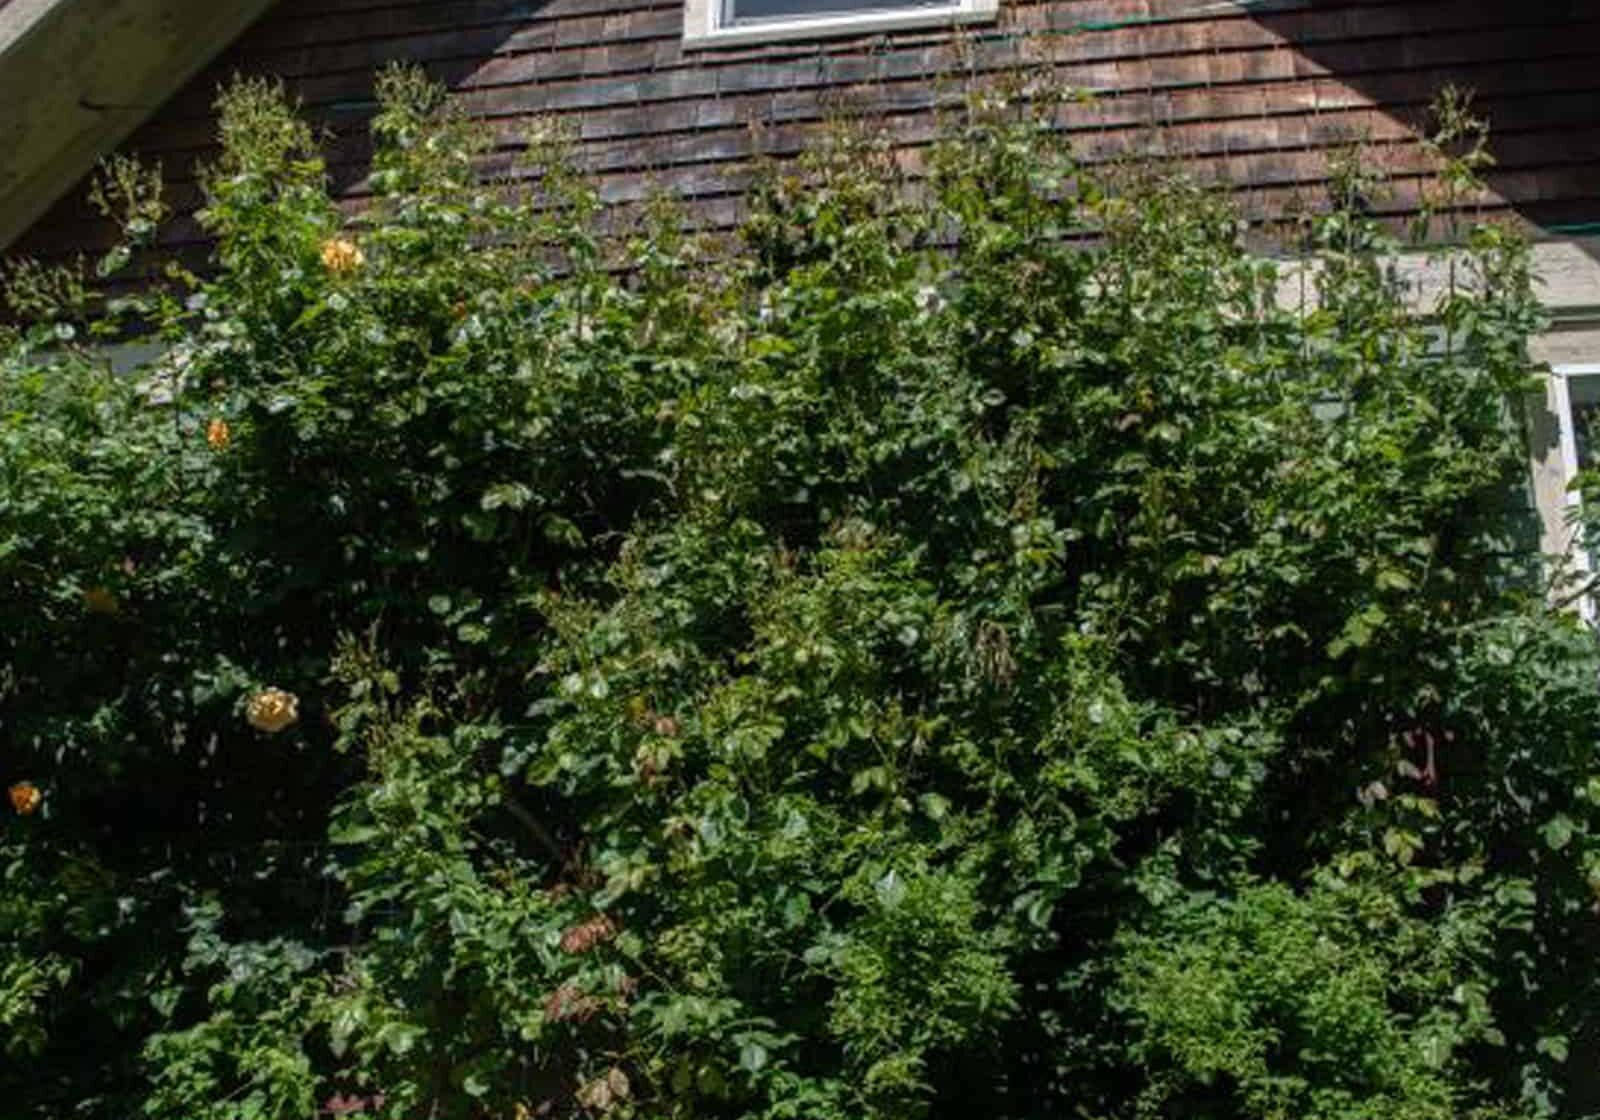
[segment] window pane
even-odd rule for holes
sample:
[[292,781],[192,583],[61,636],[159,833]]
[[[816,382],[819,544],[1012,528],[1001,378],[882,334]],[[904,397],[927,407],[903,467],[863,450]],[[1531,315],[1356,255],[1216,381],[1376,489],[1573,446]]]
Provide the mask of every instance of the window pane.
[[[1596,455],[1600,442],[1600,388],[1600,376],[1592,375],[1569,376],[1567,381],[1570,409],[1570,416],[1561,418],[1573,434],[1576,451],[1576,466],[1579,471],[1594,471],[1600,468]],[[1594,572],[1600,564],[1600,541],[1596,541],[1591,533],[1585,531],[1586,559],[1589,570]],[[1583,615],[1593,621],[1594,602],[1585,602]]]
[[1580,470],[1591,470],[1600,465],[1595,458],[1596,445],[1595,437],[1600,431],[1600,376],[1582,375],[1569,377],[1568,386],[1572,415],[1569,421],[1573,429],[1577,451],[1577,465]]
[[802,18],[840,14],[862,14],[878,11],[893,11],[924,8],[949,8],[957,6],[954,0],[724,0],[724,24],[761,20]]

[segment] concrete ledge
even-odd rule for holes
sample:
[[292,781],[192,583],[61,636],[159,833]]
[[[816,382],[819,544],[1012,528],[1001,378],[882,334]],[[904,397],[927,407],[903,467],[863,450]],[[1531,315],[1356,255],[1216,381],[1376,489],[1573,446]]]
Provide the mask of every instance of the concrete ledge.
[[[1593,321],[1600,326],[1600,236],[1534,243],[1532,247],[1532,266],[1539,283],[1537,296],[1558,324]],[[1450,288],[1450,263],[1443,250],[1407,250],[1393,259],[1398,273],[1408,289],[1412,309],[1426,315]],[[1315,305],[1316,276],[1321,264],[1313,260],[1303,265],[1295,261],[1281,261],[1277,296],[1280,306],[1291,310],[1299,305],[1303,291],[1310,307]]]

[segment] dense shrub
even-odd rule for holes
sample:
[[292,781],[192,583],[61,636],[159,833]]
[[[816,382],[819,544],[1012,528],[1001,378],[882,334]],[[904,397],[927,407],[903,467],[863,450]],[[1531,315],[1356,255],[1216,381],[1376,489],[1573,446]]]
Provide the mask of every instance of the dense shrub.
[[[329,200],[311,135],[271,87],[243,83],[222,99],[223,156],[204,179],[216,268],[105,302],[83,280],[21,265],[9,274],[16,329],[0,361],[0,752],[18,813],[3,828],[0,971],[7,1116],[301,1120],[323,1107],[386,1117],[892,1118],[1175,1117],[1346,1120],[1575,1115],[1564,1069],[1595,1050],[1600,873],[1599,662],[1575,622],[1547,609],[1507,506],[1525,471],[1519,417],[1538,314],[1523,243],[1493,225],[1461,230],[1449,291],[1420,317],[1388,264],[1394,241],[1344,199],[1297,227],[1299,266],[1254,255],[1225,200],[1150,169],[1084,170],[1049,128],[1050,90],[981,99],[952,119],[914,184],[865,129],[842,127],[794,173],[770,173],[738,249],[707,255],[664,203],[622,235],[549,130],[534,139],[521,187],[474,180],[479,140],[415,74],[385,75],[371,209],[347,222]],[[160,209],[138,169],[117,164],[100,197],[138,241]],[[138,328],[159,356],[116,373],[96,342]],[[1445,161],[1445,189],[1466,190],[1478,150]]]

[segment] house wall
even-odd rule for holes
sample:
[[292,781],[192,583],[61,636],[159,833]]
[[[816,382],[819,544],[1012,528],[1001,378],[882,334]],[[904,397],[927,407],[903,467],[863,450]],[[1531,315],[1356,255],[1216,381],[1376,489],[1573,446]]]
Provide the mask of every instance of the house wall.
[[[579,156],[599,177],[607,200],[626,204],[661,186],[685,198],[696,223],[722,229],[736,222],[753,149],[793,154],[833,103],[873,111],[910,159],[932,137],[937,106],[959,97],[964,86],[1006,72],[1040,65],[1097,97],[1062,112],[1084,158],[1098,161],[1135,146],[1180,155],[1199,176],[1230,184],[1248,217],[1267,219],[1318,191],[1329,149],[1363,138],[1371,144],[1369,159],[1395,175],[1393,195],[1376,203],[1399,214],[1414,209],[1427,161],[1415,134],[1430,97],[1446,82],[1469,86],[1495,125],[1493,149],[1501,164],[1483,209],[1529,222],[1544,237],[1561,237],[1600,222],[1600,7],[1587,0],[1001,0],[998,22],[964,31],[924,31],[727,50],[685,50],[682,40],[684,0],[389,0],[280,0],[221,57],[151,115],[123,147],[162,162],[177,215],[164,234],[166,248],[195,262],[204,258],[204,240],[190,215],[199,202],[193,168],[212,148],[214,92],[231,73],[279,75],[330,135],[333,186],[351,207],[363,199],[374,69],[394,59],[423,64],[496,132],[490,170],[510,170],[531,122],[547,113],[568,120],[580,139]],[[82,203],[82,184],[35,225],[15,250],[50,259],[95,252],[112,234]]]
[[[162,164],[176,215],[163,232],[162,250],[194,266],[204,265],[207,244],[192,215],[200,200],[193,168],[213,152],[214,93],[233,73],[279,76],[329,138],[330,176],[341,202],[356,210],[365,198],[374,70],[395,59],[422,65],[493,129],[497,141],[485,171],[511,173],[530,127],[547,116],[564,120],[578,139],[578,158],[598,177],[606,201],[625,206],[661,188],[681,196],[693,221],[707,230],[728,229],[738,221],[753,152],[798,152],[833,106],[873,113],[911,163],[934,134],[938,109],[998,75],[1040,66],[1095,97],[1061,112],[1084,160],[1104,160],[1131,149],[1169,152],[1200,177],[1228,185],[1245,216],[1264,223],[1320,195],[1330,151],[1361,139],[1367,161],[1393,176],[1393,191],[1373,205],[1400,218],[1414,211],[1431,164],[1417,136],[1432,96],[1447,83],[1470,88],[1493,125],[1494,170],[1478,211],[1525,224],[1540,241],[1537,257],[1558,322],[1535,348],[1539,360],[1571,365],[1600,363],[1600,144],[1600,5],[1590,0],[1001,0],[996,22],[959,31],[918,31],[718,50],[685,49],[682,0],[280,0],[231,47],[163,105],[141,107],[150,116],[123,147]],[[13,250],[51,260],[96,253],[110,245],[113,231],[86,207],[82,183],[36,223]],[[1567,551],[1566,484],[1555,415],[1547,412],[1536,423],[1532,479],[1546,553]]]

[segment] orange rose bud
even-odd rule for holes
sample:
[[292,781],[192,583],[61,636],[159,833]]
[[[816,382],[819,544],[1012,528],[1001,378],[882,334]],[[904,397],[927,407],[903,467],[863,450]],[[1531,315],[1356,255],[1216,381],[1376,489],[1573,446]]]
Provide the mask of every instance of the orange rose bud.
[[8,794],[11,804],[18,815],[26,816],[34,813],[39,807],[43,799],[42,792],[31,782],[18,782],[9,787]]
[[206,440],[211,449],[219,452],[226,449],[231,442],[231,429],[227,422],[220,418],[213,418],[209,423],[206,430]]

